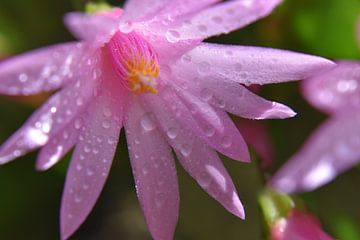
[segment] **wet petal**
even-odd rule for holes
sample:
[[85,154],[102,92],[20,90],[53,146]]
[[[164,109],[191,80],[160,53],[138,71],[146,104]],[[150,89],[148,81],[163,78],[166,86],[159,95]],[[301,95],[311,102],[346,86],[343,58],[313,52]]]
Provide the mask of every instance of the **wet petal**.
[[123,21],[127,21],[129,20],[134,21],[138,21],[150,18],[154,16],[159,12],[168,4],[169,4],[170,0],[152,0],[150,5],[149,1],[143,0],[127,0],[124,7],[124,15],[122,19]]
[[331,119],[326,122],[317,129],[306,142],[302,149],[291,158],[275,175],[271,181],[270,184],[280,190],[286,192],[291,192],[310,191],[323,185],[335,178],[339,174],[357,164],[360,158],[360,129],[358,128],[360,121],[360,115],[349,113],[344,116],[338,116]]
[[119,19],[105,15],[86,14],[84,13],[72,12],[74,13],[69,13],[65,15],[64,21],[66,25],[74,36],[80,40],[84,40],[90,42],[94,46],[101,46],[108,41],[117,29],[119,25]]
[[173,33],[173,35],[177,37],[178,40],[187,39],[202,39],[221,34],[228,33],[243,27],[259,19],[268,15],[282,0],[235,0],[225,2],[206,9],[194,15],[190,15],[189,17],[177,22],[172,26],[170,26],[169,34]]
[[168,141],[175,150],[181,163],[191,176],[198,182],[200,186],[219,202],[229,211],[240,218],[244,218],[244,210],[234,186],[230,177],[222,164],[215,151],[210,150],[197,136],[187,129],[174,118],[168,106],[162,104],[157,97],[150,96],[146,98],[148,106],[153,111],[158,122]]
[[270,137],[265,126],[264,122],[251,120],[242,119],[237,123],[237,127],[238,127],[245,140],[255,151],[261,159],[260,166],[266,168],[271,166],[274,160],[273,145]]
[[277,118],[281,119],[295,116],[295,112],[285,105],[275,102],[269,101],[258,96],[242,85],[237,83],[225,81],[225,82],[217,77],[209,76],[199,78],[198,76],[194,77],[184,72],[180,65],[173,68],[174,72],[173,76],[180,77],[177,80],[185,91],[189,91],[198,96],[204,101],[215,107],[219,108],[238,116],[251,119],[273,119]]
[[221,110],[212,108],[211,106],[185,91],[181,92],[178,92],[179,96],[172,90],[165,90],[161,92],[161,96],[164,100],[165,103],[172,113],[182,125],[190,130],[202,139],[207,144],[225,155],[229,156],[230,158],[242,161],[249,162],[250,158],[247,146],[244,140],[234,124],[227,114]]
[[69,81],[73,79],[75,73],[78,68],[85,51],[87,51],[87,46],[79,43],[69,43],[65,44],[62,44],[51,47],[40,49],[14,57],[0,63],[0,94],[15,95],[29,95],[47,91],[51,91],[59,88]]
[[360,106],[360,62],[343,61],[338,63],[336,67],[322,74],[306,80],[302,86],[303,94],[310,103],[322,111],[333,113],[349,111],[351,109],[358,109]]
[[[73,121],[82,111],[86,107],[96,88],[100,75],[98,72],[98,56],[94,56],[91,60],[91,64],[79,70],[76,76],[79,78],[74,84],[69,85],[53,96],[27,120],[25,124],[2,145],[0,149],[0,164],[4,164],[37,148],[46,144],[52,136],[65,127],[68,123]],[[76,125],[77,121],[75,120],[74,124]]]
[[79,118],[75,125],[75,121],[71,122],[65,127],[51,138],[47,144],[41,149],[39,155],[37,159],[36,166],[37,170],[47,170],[53,166],[63,158],[70,150],[76,143],[78,139],[78,131],[77,126],[83,125]]
[[73,234],[84,221],[94,206],[99,196],[109,172],[110,168],[115,152],[122,123],[122,103],[119,99],[116,93],[121,90],[118,85],[113,86],[113,81],[107,81],[101,89],[102,93],[91,103],[83,116],[83,125],[79,134],[79,141],[74,151],[67,174],[62,200],[61,213],[61,233],[62,239],[66,239]]
[[233,46],[227,46],[215,44],[204,43],[185,54],[177,64],[182,67],[183,71],[188,75],[200,75],[202,79],[210,76],[227,81],[232,81],[246,85],[255,84],[265,84],[283,82],[307,78],[315,75],[335,66],[334,63],[323,58],[289,51],[257,47]]
[[145,216],[147,224],[154,239],[169,240],[173,238],[178,217],[179,203],[179,192],[175,165],[171,149],[161,133],[157,128],[150,113],[144,111],[136,100],[129,109],[128,116],[125,123],[126,135],[128,144],[131,163],[135,180],[138,197]]

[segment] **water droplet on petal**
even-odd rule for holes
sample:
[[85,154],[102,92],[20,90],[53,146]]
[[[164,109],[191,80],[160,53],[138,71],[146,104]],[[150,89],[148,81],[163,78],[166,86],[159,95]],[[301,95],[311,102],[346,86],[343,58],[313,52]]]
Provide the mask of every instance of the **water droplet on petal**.
[[208,124],[205,128],[205,133],[207,137],[211,137],[214,136],[215,132],[215,128],[213,126],[209,125]]
[[140,118],[142,119],[140,121],[141,125],[145,131],[151,131],[155,129],[156,127],[155,121],[153,113],[146,113]]
[[207,101],[208,101],[212,98],[212,94],[210,90],[211,89],[205,88],[201,90],[200,95],[202,99],[202,100]]
[[180,33],[175,30],[168,30],[166,33],[166,40],[167,38],[168,42],[173,43],[178,42],[178,41],[180,37]]
[[226,137],[223,137],[221,141],[221,145],[225,148],[229,148],[232,144],[231,139],[229,137],[225,136]]
[[184,145],[181,145],[180,150],[181,154],[186,157],[189,156],[192,150],[190,145],[186,144],[182,144]]
[[175,139],[176,138],[178,134],[178,130],[176,128],[170,127],[172,128],[169,128],[167,132],[167,136],[171,139]]
[[211,181],[211,177],[208,172],[204,171],[202,172],[201,172],[197,180],[199,185],[204,188],[208,187],[210,185]]

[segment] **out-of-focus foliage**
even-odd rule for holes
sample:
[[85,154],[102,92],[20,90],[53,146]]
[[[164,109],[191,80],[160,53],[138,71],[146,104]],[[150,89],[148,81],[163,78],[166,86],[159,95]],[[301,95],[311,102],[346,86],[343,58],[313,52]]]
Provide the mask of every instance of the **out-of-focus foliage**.
[[[266,46],[287,49],[339,59],[351,58],[360,60],[360,54],[356,44],[354,27],[357,16],[360,12],[360,0],[286,0],[271,16],[240,31],[209,40],[213,42]],[[67,158],[48,172],[42,173],[34,171],[35,152],[16,161],[0,167],[0,239],[29,239],[46,240],[59,238],[58,221],[60,200],[68,162]],[[247,219],[242,221],[231,215],[205,194],[178,165],[181,196],[180,219],[175,239],[183,240],[202,239],[231,239],[258,240],[265,239],[264,220],[257,204],[258,193],[262,190],[263,179],[258,169],[255,155],[251,164],[238,163],[224,158],[224,162],[235,182],[246,209]],[[65,12],[84,9],[85,0],[0,0],[0,58],[27,50],[73,39],[62,24],[62,17]],[[86,222],[72,239],[134,239],[138,240],[150,239],[136,197],[124,136],[122,133],[117,155],[106,186],[94,210]],[[335,181],[314,192],[301,195],[308,209],[319,217],[327,231],[338,239],[359,240],[360,218],[360,193],[357,186],[360,181],[360,173],[358,168],[345,173]],[[276,159],[272,172],[298,149],[310,133],[325,117],[304,102],[298,92],[298,83],[291,83],[275,86],[265,86],[261,94],[267,98],[286,103],[294,108],[298,113],[297,118],[286,120],[272,120],[266,122],[275,147]],[[17,99],[0,96],[0,143],[10,136],[26,119],[41,101],[42,97]],[[107,2],[120,5],[121,1],[113,0]]]

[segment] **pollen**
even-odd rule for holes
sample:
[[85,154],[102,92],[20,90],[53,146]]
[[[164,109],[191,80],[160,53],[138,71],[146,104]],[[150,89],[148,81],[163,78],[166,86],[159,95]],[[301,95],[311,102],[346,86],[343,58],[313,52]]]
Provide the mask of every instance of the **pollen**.
[[157,56],[155,51],[147,41],[137,34],[133,32],[125,34],[126,33],[117,32],[107,45],[107,47],[113,66],[123,85],[134,93],[138,94],[143,93],[157,93],[157,81],[160,69]]

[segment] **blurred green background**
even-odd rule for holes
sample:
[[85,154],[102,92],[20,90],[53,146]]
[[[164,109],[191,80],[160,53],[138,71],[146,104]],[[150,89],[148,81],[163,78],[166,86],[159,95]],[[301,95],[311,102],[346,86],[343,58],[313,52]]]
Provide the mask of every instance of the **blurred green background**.
[[[360,59],[360,53],[356,43],[355,32],[355,22],[360,12],[360,0],[287,0],[270,16],[246,28],[228,35],[210,39],[211,42],[264,46],[291,50],[320,55],[332,59]],[[36,172],[33,167],[37,152],[0,167],[0,239],[34,239],[38,240],[59,239],[59,207],[69,156],[56,166],[47,172]],[[257,157],[254,153],[252,164],[243,164],[224,158],[224,162],[234,180],[246,209],[247,217],[245,222],[231,215],[200,189],[192,179],[178,165],[178,171],[181,195],[180,216],[175,238],[179,240],[209,239],[244,240],[258,240],[267,238],[261,213],[257,201],[258,195],[264,185],[262,175],[258,172]],[[124,135],[122,133],[117,155],[105,188],[95,208],[86,222],[71,239],[109,239],[139,240],[151,239],[145,224],[136,198]],[[82,9],[85,1],[77,0],[70,1],[62,0],[0,0],[0,59],[28,50],[73,39],[62,23],[62,17],[66,12]],[[300,195],[307,207],[318,216],[326,230],[335,237],[342,240],[360,240],[360,193],[359,188],[360,176],[358,167],[345,173],[331,183],[313,192]],[[299,95],[298,82],[267,86],[262,89],[261,95],[273,100],[282,102],[294,108],[299,113],[294,119],[264,121],[271,136],[276,154],[276,162],[266,174],[271,174],[299,148],[308,136],[326,117],[309,106]],[[0,96],[0,143],[4,142],[26,119],[44,99],[43,95],[29,98],[12,98]],[[121,7],[121,1],[108,1]]]

